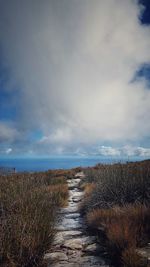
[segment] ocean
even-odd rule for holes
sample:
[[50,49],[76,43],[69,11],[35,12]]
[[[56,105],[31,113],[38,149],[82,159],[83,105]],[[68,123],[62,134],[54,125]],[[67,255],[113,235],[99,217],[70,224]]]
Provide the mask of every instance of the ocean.
[[[119,160],[121,159],[104,158],[100,157],[94,158],[76,158],[70,157],[68,158],[22,158],[12,159],[10,158],[0,159],[0,167],[13,168],[15,168],[17,172],[26,172],[41,171],[45,171],[51,169],[68,169],[81,166],[82,167],[93,166],[99,163],[107,163],[124,162],[128,160],[129,159],[125,159]],[[135,158],[131,161],[140,160],[139,158],[137,159]]]

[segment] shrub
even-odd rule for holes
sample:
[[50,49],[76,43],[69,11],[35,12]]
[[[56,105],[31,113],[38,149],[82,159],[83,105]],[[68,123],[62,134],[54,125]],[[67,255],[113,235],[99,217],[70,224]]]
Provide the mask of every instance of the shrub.
[[[124,207],[114,207],[110,209],[97,209],[87,214],[87,222],[90,228],[102,229],[103,228],[106,234],[106,242],[105,244],[110,255],[113,261],[119,263],[123,255],[127,255],[127,250],[129,253],[130,248],[134,249],[138,246],[143,245],[147,240],[147,238],[150,238],[149,228],[150,218],[150,208],[142,204],[138,205],[133,205],[131,204]],[[126,250],[126,254],[122,254],[125,252]]]
[[138,163],[117,164],[111,165],[100,165],[95,169],[90,170],[89,167],[86,171],[86,179],[83,181],[89,183],[96,183],[95,191],[90,195],[85,204],[85,212],[90,210],[94,208],[109,208],[115,206],[113,205],[118,205],[122,206],[128,203],[149,203],[150,199],[150,161]]
[[[0,201],[1,205],[0,214],[0,218],[1,222],[0,227],[0,235],[2,244],[0,254],[0,259],[3,265],[3,266],[18,267],[26,267],[37,266],[42,259],[43,253],[48,249],[49,249],[54,237],[55,233],[54,227],[57,219],[57,211],[59,207],[65,205],[68,194],[68,188],[65,177],[58,177],[54,178],[47,172],[43,173],[25,174],[16,174],[8,176],[0,176]],[[61,185],[57,182],[61,180]]]
[[[87,168],[85,171],[86,176],[83,180],[81,186],[85,191],[85,197],[81,204],[81,211],[85,216],[87,224],[90,230],[94,230],[98,234],[99,242],[103,241],[104,246],[108,251],[114,264],[118,266],[131,267],[143,267],[143,262],[137,252],[136,248],[140,246],[144,246],[150,239],[150,162],[148,159],[147,161],[122,164],[104,165],[100,164],[92,168]],[[86,186],[90,189],[90,185],[95,190],[89,190],[86,194]]]

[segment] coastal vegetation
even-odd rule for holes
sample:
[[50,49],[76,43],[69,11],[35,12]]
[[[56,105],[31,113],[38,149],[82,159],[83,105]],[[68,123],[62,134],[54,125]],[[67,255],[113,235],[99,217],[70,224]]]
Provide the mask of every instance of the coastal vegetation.
[[[33,267],[35,266],[46,267],[43,257],[46,253],[55,250],[54,241],[57,233],[56,226],[61,213],[59,211],[61,207],[66,207],[68,203],[69,190],[75,190],[77,196],[72,196],[72,205],[79,205],[80,211],[83,217],[84,225],[85,230],[85,223],[87,227],[87,235],[96,236],[99,247],[97,252],[100,257],[104,254],[107,259],[111,260],[112,265],[118,267],[149,267],[147,257],[143,257],[142,249],[145,248],[150,241],[150,160],[145,161],[110,164],[99,164],[94,167],[84,168],[78,168],[70,170],[50,170],[45,172],[25,173],[17,173],[0,176],[0,234],[1,238],[0,251],[0,266],[5,267]],[[82,171],[81,177],[75,176],[76,173]],[[81,199],[82,189],[85,196]],[[78,183],[80,188],[76,188]],[[72,227],[69,224],[68,229]],[[88,244],[85,245],[84,251]],[[79,236],[77,240],[79,243]]]
[[150,160],[141,162],[131,163],[107,165],[98,164],[98,165],[92,168],[88,168],[84,170],[85,176],[80,185],[80,186],[85,192],[85,196],[80,206],[80,210],[84,217],[90,232],[96,232],[99,243],[103,244],[104,248],[107,252],[112,262],[115,266],[134,267],[148,266],[147,260],[142,257],[140,252],[140,248],[146,246],[149,241],[150,243]]
[[55,225],[57,221],[57,212],[59,208],[64,206],[67,204],[68,194],[68,187],[66,179],[73,176],[74,171],[55,170],[57,171],[52,171],[33,173],[28,173],[5,175],[0,176],[0,231],[1,240],[0,249],[0,265],[4,267],[22,267],[41,266],[43,255],[51,246],[56,232],[55,229]]

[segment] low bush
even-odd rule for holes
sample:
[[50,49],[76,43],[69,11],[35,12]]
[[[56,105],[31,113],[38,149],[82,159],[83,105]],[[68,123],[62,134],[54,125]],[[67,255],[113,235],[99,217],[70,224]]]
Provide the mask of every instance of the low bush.
[[109,208],[115,206],[113,205],[118,205],[122,206],[126,204],[135,203],[150,203],[150,161],[145,161],[143,162],[131,163],[123,164],[103,165],[99,165],[94,168],[89,168],[85,170],[86,177],[83,182],[86,183],[95,183],[96,185],[95,189],[89,197],[84,204],[84,208],[83,211],[86,212],[96,208]]
[[134,205],[130,204],[130,205],[123,207],[114,207],[110,209],[97,209],[88,213],[87,216],[87,222],[89,227],[95,229],[103,229],[106,234],[105,246],[106,246],[110,256],[115,263],[121,264],[122,257],[127,259],[127,252],[131,252],[130,248],[134,249],[138,246],[144,245],[150,238],[150,233],[149,229],[150,221],[150,208],[143,205],[142,204],[138,205]]
[[[144,161],[142,162],[107,165],[97,165],[97,167],[85,169],[86,177],[81,185],[85,191],[85,197],[81,205],[81,211],[85,216],[89,229],[97,230],[99,239],[101,242],[101,231],[105,232],[105,240],[104,245],[107,249],[112,260],[117,266],[136,267],[142,266],[143,262],[135,249],[140,246],[143,246],[150,241],[150,167],[150,161]],[[93,190],[88,190],[87,188],[88,194],[85,187],[89,188],[93,188]]]

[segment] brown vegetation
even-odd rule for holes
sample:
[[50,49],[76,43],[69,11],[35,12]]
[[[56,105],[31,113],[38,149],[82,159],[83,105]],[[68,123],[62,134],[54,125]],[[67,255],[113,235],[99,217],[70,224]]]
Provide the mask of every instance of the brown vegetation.
[[1,243],[0,258],[0,262],[1,266],[18,267],[27,267],[36,266],[41,262],[43,254],[47,249],[49,249],[55,234],[54,226],[57,219],[57,212],[58,208],[65,205],[68,197],[68,187],[66,183],[66,179],[72,172],[58,170],[60,171],[52,171],[29,174],[16,174],[0,177],[0,221],[1,219],[0,228]]
[[86,189],[85,182],[90,189],[90,182],[92,188],[96,189],[89,191],[89,194],[85,194],[85,198],[81,206],[81,211],[85,216],[89,229],[97,229],[99,240],[101,237],[101,231],[105,232],[105,240],[104,245],[111,256],[112,262],[119,266],[132,267],[137,267],[146,266],[146,264],[137,252],[136,247],[143,246],[150,241],[150,161],[143,161],[145,162],[108,165],[98,165],[94,168],[89,168],[85,171],[87,176],[84,180],[84,188]]

